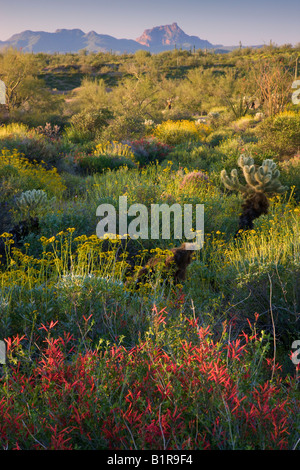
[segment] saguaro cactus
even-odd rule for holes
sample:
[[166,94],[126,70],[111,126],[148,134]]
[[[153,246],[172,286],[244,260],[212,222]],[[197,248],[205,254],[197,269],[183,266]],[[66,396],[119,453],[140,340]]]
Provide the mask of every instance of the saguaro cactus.
[[253,220],[264,214],[268,214],[269,202],[267,195],[279,194],[285,192],[288,188],[280,183],[279,179],[280,173],[275,162],[270,159],[264,160],[261,166],[255,165],[252,157],[247,155],[242,154],[237,161],[238,165],[242,170],[243,176],[245,180],[245,185],[240,182],[237,169],[233,169],[228,177],[226,170],[222,170],[221,175],[221,181],[227,189],[238,191],[242,193],[244,200],[242,207],[242,213],[239,220],[239,228],[237,233],[241,230],[253,229]]

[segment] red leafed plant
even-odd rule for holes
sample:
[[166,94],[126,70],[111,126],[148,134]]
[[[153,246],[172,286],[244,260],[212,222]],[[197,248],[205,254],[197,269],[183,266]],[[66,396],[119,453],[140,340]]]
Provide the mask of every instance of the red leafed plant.
[[[261,338],[254,334],[244,334],[235,340],[214,342],[209,327],[199,327],[197,319],[183,318],[186,340],[174,330],[171,338],[168,313],[155,307],[153,311],[153,328],[142,342],[130,348],[119,345],[100,345],[92,350],[68,333],[55,337],[56,323],[41,326],[38,344],[44,344],[33,351],[31,342],[23,337],[7,338],[7,362],[0,382],[0,447],[7,449],[148,449],[152,450],[211,449],[289,449],[295,445],[296,437],[292,433],[300,403],[295,379],[282,380],[279,367],[264,357]],[[30,343],[30,361],[25,352]],[[85,325],[90,319],[83,318]]]

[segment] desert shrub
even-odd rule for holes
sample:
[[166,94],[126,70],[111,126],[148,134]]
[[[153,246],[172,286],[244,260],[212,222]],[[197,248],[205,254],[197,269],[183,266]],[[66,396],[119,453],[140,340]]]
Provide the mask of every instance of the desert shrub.
[[81,145],[91,140],[92,138],[91,134],[87,132],[80,129],[76,129],[72,126],[70,126],[65,128],[64,135],[65,139],[70,142],[75,144],[79,144]]
[[[94,204],[96,208],[100,202],[109,202],[117,205],[119,196],[127,195],[130,203],[140,202],[138,198],[145,194],[143,198],[147,203],[147,195],[152,191],[152,199],[156,192],[165,189],[166,183],[168,176],[166,172],[160,171],[160,166],[152,164],[141,170],[138,168],[129,169],[128,167],[122,167],[116,171],[107,171],[101,174],[94,174],[86,179],[86,183],[90,204]],[[169,179],[169,183],[174,181]],[[143,193],[143,187],[145,190]]]
[[212,131],[209,126],[200,122],[199,124],[194,121],[185,120],[175,121],[169,120],[161,123],[162,124],[157,125],[154,131],[154,136],[158,138],[160,141],[170,145],[177,145],[186,141],[200,142],[204,141],[206,136]]
[[116,157],[108,155],[101,155],[97,156],[93,155],[87,155],[77,159],[76,162],[81,172],[86,175],[90,175],[96,173],[100,173],[108,169],[113,170],[119,169],[123,166],[126,166],[130,168],[134,168],[134,164],[131,160],[124,157]]
[[267,159],[271,159],[275,161],[276,162],[278,162],[278,153],[272,149],[268,149],[262,146],[260,141],[254,141],[251,139],[247,140],[244,135],[240,137],[242,137],[243,145],[241,145],[242,149],[243,149],[242,152],[247,152],[245,153],[251,154],[257,163],[258,164],[262,164],[263,161]]
[[103,131],[101,135],[101,141],[105,142],[108,141],[129,141],[139,139],[145,135],[147,127],[144,124],[144,119],[138,116],[124,113],[126,114],[118,115],[113,119],[112,119],[107,127]]
[[221,159],[211,166],[211,169],[216,171],[220,169],[220,162],[226,170],[231,170],[233,165],[235,165],[238,158],[242,153],[246,153],[255,157],[255,161],[260,164],[266,159],[274,158],[274,154],[270,151],[263,151],[258,142],[253,142],[251,138],[249,143],[244,141],[244,136],[236,134],[236,135],[222,142],[216,147],[212,150],[219,152]]
[[30,128],[26,125],[21,123],[8,123],[10,124],[0,126],[0,139],[3,140],[1,139],[11,138],[15,136],[24,137],[28,134]]
[[81,172],[87,174],[100,173],[107,169],[115,170],[123,166],[127,166],[130,168],[135,168],[135,160],[134,155],[129,145],[116,142],[108,142],[105,144],[99,144],[97,145],[93,154],[82,154],[76,156],[75,161]]
[[281,179],[284,185],[286,185],[293,189],[294,196],[299,203],[300,199],[300,155],[297,155],[289,159],[283,161],[278,164],[281,174]]
[[258,139],[257,137],[252,130],[248,131],[242,132],[239,134],[242,140],[245,144],[254,144],[258,143]]
[[206,141],[211,147],[214,147],[218,146],[221,142],[225,141],[231,137],[232,137],[233,133],[232,130],[228,129],[222,129],[214,131],[207,136]]
[[270,150],[276,152],[279,157],[292,156],[296,154],[300,147],[300,114],[292,112],[284,112],[273,117],[269,117],[257,126],[256,131],[257,136],[258,136],[261,148],[265,150]]
[[231,123],[230,126],[234,131],[239,132],[244,132],[249,129],[255,127],[256,123],[256,120],[250,115],[246,115],[248,116],[244,116]]
[[33,129],[40,127],[45,127],[46,123],[50,123],[53,127],[57,125],[62,129],[68,125],[68,120],[66,114],[65,116],[63,110],[64,102],[64,98],[60,95],[55,95],[58,96],[58,108],[60,109],[45,111],[34,110],[25,113],[21,110],[12,112],[11,118],[17,122],[23,123]]
[[61,149],[59,140],[58,139],[59,126],[53,126],[49,123],[44,127],[41,126],[35,129],[30,129],[27,125],[13,123],[0,127],[0,149],[6,148],[12,151],[15,149],[31,162],[45,163],[49,167],[57,164],[61,158],[63,149]]
[[75,143],[79,143],[87,141],[92,140],[100,136],[103,129],[108,125],[108,121],[112,118],[112,114],[107,108],[103,108],[96,111],[83,111],[73,115],[70,121],[70,127],[66,128],[65,133],[67,137],[70,141]]
[[170,160],[177,166],[181,167],[185,167],[191,170],[196,169],[207,171],[217,171],[223,168],[223,162],[228,159],[223,152],[219,151],[218,147],[214,148],[211,148],[205,145],[181,145],[175,147],[168,156],[168,160]]
[[[259,217],[254,224],[254,230],[229,243],[225,243],[224,235],[211,243],[209,261],[208,263],[210,274],[214,273],[214,287],[218,286],[219,291],[228,296],[229,301],[239,306],[230,308],[231,313],[236,319],[240,327],[246,323],[246,317],[253,319],[256,312],[260,314],[260,328],[273,333],[275,328],[277,341],[288,347],[292,338],[296,335],[298,318],[299,300],[298,286],[300,273],[299,266],[299,234],[300,226],[299,209],[292,204],[282,205],[279,199],[269,208],[269,214]],[[276,325],[272,326],[272,314]],[[196,304],[198,299],[194,295]]]
[[173,147],[173,148],[169,154],[167,160],[172,162],[178,166],[187,166],[190,164],[197,164],[196,160],[192,156],[192,152],[196,149],[202,148],[203,144],[199,142],[195,143],[190,141],[186,141]]
[[238,136],[234,136],[231,138],[227,139],[227,140],[220,143],[218,147],[218,150],[223,153],[229,157],[234,157],[236,160],[241,153],[242,153],[242,149],[244,145],[244,143],[240,137]]
[[62,179],[64,186],[65,184],[66,189],[64,194],[65,198],[71,198],[84,197],[86,194],[87,189],[86,186],[86,178],[85,178],[81,175],[75,174],[71,172],[65,171],[60,174],[60,175]]
[[20,153],[29,161],[33,163],[36,162],[41,163],[49,168],[56,165],[62,157],[59,145],[57,142],[52,142],[43,136],[42,136],[35,133],[24,136],[12,135],[3,139],[0,138],[0,149],[8,149],[11,151],[16,150]]
[[110,141],[112,142],[101,143],[97,145],[96,146],[94,154],[98,156],[99,155],[107,155],[127,158],[132,160],[133,162],[135,159],[134,154],[131,148],[128,144],[115,141]]
[[79,235],[95,233],[95,230],[97,222],[95,213],[91,211],[91,207],[84,201],[78,200],[75,198],[72,200],[66,201],[62,204],[57,206],[50,210],[40,218],[41,234],[46,237],[50,237],[65,230],[70,227],[75,227],[75,234]]
[[54,197],[61,198],[65,189],[64,185],[59,174],[57,172],[56,168],[49,170],[45,169],[41,164],[34,164],[30,162],[16,151],[2,150],[0,156],[0,174],[2,174],[2,188],[8,198],[22,191],[37,189],[44,190],[49,196]]
[[10,164],[4,164],[4,165],[0,167],[0,180],[7,180],[11,178],[19,176],[18,175],[18,169],[14,166]]
[[168,155],[172,148],[170,145],[164,144],[153,138],[143,138],[139,140],[130,141],[126,142],[131,148],[135,158],[139,165],[143,166],[152,162],[156,162],[161,163]]
[[134,187],[128,189],[129,202],[138,203],[148,206],[152,204],[157,204],[160,196],[161,190],[158,185],[151,184],[151,182],[142,182]]
[[226,107],[221,106],[215,106],[211,108],[210,108],[207,114],[204,118],[208,124],[212,127],[213,130],[220,130],[224,127],[227,128],[232,121],[232,111],[227,109]]

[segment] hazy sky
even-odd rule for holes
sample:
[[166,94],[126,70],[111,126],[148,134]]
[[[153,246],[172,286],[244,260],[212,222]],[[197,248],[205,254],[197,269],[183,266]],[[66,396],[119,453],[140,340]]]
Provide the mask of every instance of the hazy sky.
[[11,36],[27,29],[35,31],[41,30],[52,32],[60,28],[78,28],[86,32],[93,30],[101,34],[108,34],[118,38],[136,39],[146,29],[175,22],[189,35],[194,35],[207,40],[215,44],[236,45],[241,41],[243,45],[268,44],[271,40],[278,45],[286,43],[296,44],[300,42],[300,0],[0,0],[0,40],[6,40]]

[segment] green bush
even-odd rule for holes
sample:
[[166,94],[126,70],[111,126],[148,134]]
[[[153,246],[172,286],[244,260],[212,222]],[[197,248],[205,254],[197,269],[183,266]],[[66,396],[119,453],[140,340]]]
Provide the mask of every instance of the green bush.
[[240,136],[234,136],[224,141],[223,141],[219,144],[218,149],[220,152],[224,153],[228,157],[232,157],[236,159],[240,156],[239,155],[243,152],[244,143]]
[[131,168],[135,168],[135,160],[134,155],[129,145],[116,142],[108,142],[105,144],[98,144],[95,149],[93,154],[78,153],[75,157],[75,162],[81,173],[88,175],[95,173],[100,173],[107,169],[115,170],[123,166]]
[[230,126],[234,131],[239,132],[244,132],[249,129],[255,127],[255,126],[257,122],[252,115],[246,115],[234,121],[230,124]]
[[261,148],[265,150],[270,150],[275,152],[279,157],[295,155],[299,150],[300,146],[300,114],[289,112],[284,112],[273,117],[269,117],[257,126],[256,133],[259,139]]
[[279,162],[279,167],[281,174],[281,180],[283,184],[288,186],[293,189],[293,193],[295,198],[299,203],[300,199],[300,156],[299,154],[294,157],[288,160],[282,161],[284,162]]
[[125,157],[117,157],[109,155],[101,155],[97,156],[93,155],[85,155],[87,156],[82,156],[76,160],[76,162],[80,171],[81,172],[86,175],[90,175],[96,173],[100,173],[108,169],[113,170],[119,169],[121,167],[126,166],[130,168],[134,168],[135,164],[129,159]]
[[233,131],[231,130],[221,129],[213,132],[207,136],[206,141],[211,147],[215,147],[222,143],[223,142],[232,137],[233,133]]
[[65,171],[61,173],[61,177],[64,184],[66,188],[65,193],[64,192],[66,198],[76,198],[85,196],[87,190],[86,185],[86,180],[83,176],[78,174],[74,174],[70,172]]
[[189,151],[178,151],[176,150],[169,155],[172,157],[172,161],[176,161],[182,166],[184,166],[190,169],[197,169],[207,171],[218,170],[223,164],[224,160],[226,160],[226,155],[218,150],[218,148],[211,148],[204,146],[195,147]]
[[100,137],[101,133],[104,128],[108,126],[108,122],[112,117],[112,113],[106,108],[95,111],[83,111],[72,116],[70,123],[72,125],[65,130],[65,134],[70,141],[76,143],[80,143],[91,140]]
[[50,211],[41,217],[40,224],[42,228],[41,232],[43,236],[49,237],[70,227],[74,227],[78,235],[95,233],[97,221],[95,211],[93,211],[90,205],[84,201],[80,200],[78,197],[73,200],[66,201],[61,205],[57,205],[57,208]]
[[145,134],[146,130],[143,119],[134,115],[123,114],[125,115],[119,115],[115,117],[103,131],[101,135],[101,141],[105,142],[108,141],[128,141],[138,139]]

